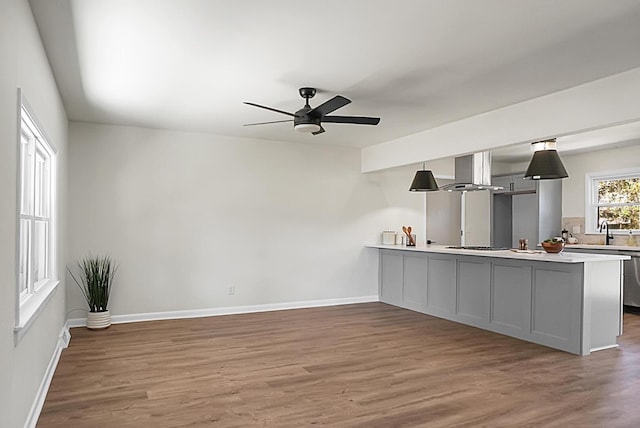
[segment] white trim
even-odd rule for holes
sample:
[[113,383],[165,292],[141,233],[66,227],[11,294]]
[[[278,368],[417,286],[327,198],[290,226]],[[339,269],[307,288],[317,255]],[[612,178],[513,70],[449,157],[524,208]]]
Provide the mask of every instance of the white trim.
[[[179,319],[204,317],[237,314],[264,312],[295,309],[363,303],[375,302],[379,301],[379,295],[365,296],[308,301],[242,306],[202,309],[175,311],[144,313],[135,314],[117,315],[112,316],[112,324],[149,321],[156,320]],[[81,327],[86,326],[86,318],[77,318],[67,320],[68,327]]]
[[640,171],[639,167],[635,167],[631,168],[628,168],[616,170],[602,171],[594,172],[585,174],[591,178],[591,179],[596,178],[602,178],[604,177],[613,179],[622,178],[629,177],[627,176],[637,175]]
[[[22,89],[18,87],[17,92],[18,98],[17,103],[18,151],[17,180],[16,205],[18,212],[16,219],[16,261],[16,269],[14,273],[16,293],[14,331],[14,344],[18,344],[26,333],[29,327],[46,304],[59,284],[57,267],[58,225],[58,212],[57,193],[58,189],[57,174],[57,149],[45,131],[27,100]],[[47,215],[47,266],[46,281],[36,287],[31,277],[33,273],[31,264],[34,260],[33,247],[29,256],[29,280],[27,286],[28,296],[23,298],[20,288],[19,277],[21,249],[20,237],[21,223],[25,216],[22,212],[22,152],[23,148],[21,140],[23,132],[23,122],[29,127],[29,131],[34,133],[35,144],[40,146],[48,155],[50,164],[49,191],[49,211]],[[34,211],[29,213],[27,220],[33,221],[39,219]],[[35,205],[32,200],[32,207],[35,211]],[[33,240],[33,236],[30,236],[30,244]]]
[[613,344],[613,345],[598,347],[592,348],[591,347],[590,352],[596,352],[602,350],[610,349],[619,347],[619,344]]
[[35,428],[47,395],[48,390],[54,374],[62,352],[62,350],[68,346],[70,335],[68,323],[65,323],[60,334],[56,348],[50,360],[42,380],[37,391],[35,398],[24,425],[24,428]]
[[[15,326],[20,325],[21,309],[21,292],[19,282],[19,274],[21,249],[20,240],[21,220],[20,218],[22,191],[16,191],[16,208],[18,213],[15,217],[15,234],[14,238],[15,246],[15,263],[16,269],[14,269],[14,284],[16,295],[14,305],[15,309],[14,316],[14,322]],[[21,150],[22,124],[21,115],[22,117],[23,96],[21,88],[17,88],[17,109],[16,113],[17,139],[18,149]],[[16,158],[16,189],[22,189],[22,166],[21,168],[22,156],[18,150]],[[17,339],[14,331],[14,343],[17,343]]]
[[[594,222],[595,217],[593,213],[595,206],[595,190],[593,186],[593,181],[604,178],[611,179],[624,179],[632,176],[635,177],[640,173],[640,167],[634,167],[632,168],[628,168],[616,170],[611,170],[585,173],[585,229],[586,234],[602,233],[597,230],[598,226]],[[625,229],[626,230],[610,230],[611,234],[616,235],[627,235],[630,231]]]
[[[49,147],[53,152],[54,156],[58,154],[57,147],[49,137],[42,122],[38,118],[35,114],[35,110],[31,106],[24,94],[21,88],[18,88],[18,97],[19,113],[18,118],[21,118],[21,111],[24,106],[29,118],[40,134],[46,140]],[[19,126],[21,129],[21,119],[19,122]]]
[[585,196],[584,200],[585,206],[584,210],[585,214],[585,228],[584,233],[586,234],[595,229],[594,222],[594,217],[592,213],[593,208],[592,183],[594,176],[590,173],[585,173],[585,183],[584,187],[585,191]]
[[461,193],[461,216],[460,220],[461,220],[460,243],[461,247],[466,245],[466,234],[467,230],[466,225],[466,190]]
[[429,234],[428,227],[428,199],[427,197],[429,192],[424,192],[424,215],[425,223],[424,221],[425,231],[425,238],[424,245],[428,245],[428,238]]
[[48,280],[45,284],[38,288],[37,292],[29,296],[25,302],[20,307],[19,314],[17,315],[18,321],[14,328],[14,344],[18,344],[30,327],[37,316],[44,308],[53,295],[54,292],[60,283],[58,280]]

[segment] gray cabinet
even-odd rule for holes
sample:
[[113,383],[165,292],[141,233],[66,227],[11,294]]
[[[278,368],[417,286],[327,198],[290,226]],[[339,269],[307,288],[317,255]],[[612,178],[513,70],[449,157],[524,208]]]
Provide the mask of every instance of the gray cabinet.
[[513,192],[537,192],[537,187],[538,181],[524,178],[524,174],[520,174],[512,176],[513,180]]
[[509,247],[516,248],[519,238],[525,238],[529,240],[529,246],[533,248],[545,239],[559,235],[561,229],[562,207],[562,180],[541,180],[534,183],[536,187],[536,192],[493,192],[491,207],[491,245],[498,247]]
[[617,260],[588,263],[557,263],[546,261],[534,261],[401,250],[380,250],[379,277],[379,295],[382,302],[503,334],[573,353],[584,355],[594,350],[615,346],[617,336],[622,333],[621,316],[621,261]]
[[518,248],[519,238],[525,238],[529,240],[529,244],[533,249],[541,240],[538,236],[538,202],[536,194],[515,194],[510,196],[512,205],[511,234],[511,248]]
[[380,251],[379,291],[380,301],[420,312],[425,312],[427,299],[427,259],[426,254],[392,250]]
[[427,257],[423,254],[405,253],[403,258],[404,274],[402,285],[402,299],[403,307],[417,311],[424,312],[426,308],[427,296]]
[[478,258],[469,258],[463,257],[458,260],[457,269],[456,315],[466,323],[477,326],[482,327],[488,323],[490,314],[491,282],[491,263]]
[[554,265],[546,266],[534,266],[532,286],[531,323],[531,338],[538,343],[543,343],[558,349],[569,351],[580,348],[581,342],[582,287],[582,273],[581,266],[560,266]]
[[493,194],[516,193],[534,193],[537,189],[537,181],[528,179],[524,179],[524,172],[515,174],[500,176],[496,176],[492,177],[492,185],[504,187],[502,190],[495,190]]
[[491,295],[491,311],[489,323],[491,330],[512,336],[521,337],[530,332],[531,294],[531,267],[506,260],[501,260],[493,263],[492,268],[493,277]]
[[511,192],[512,180],[511,176],[494,176],[491,180],[491,184],[495,186],[499,186],[504,189],[498,190],[494,190],[493,193],[495,194],[499,194]]
[[616,255],[625,255],[632,258],[623,262],[623,301],[620,302],[620,306],[625,305],[635,308],[640,307],[640,251],[597,247],[595,248],[586,248],[576,247],[572,245],[567,245],[564,252],[590,253]]
[[380,251],[379,286],[380,301],[398,306],[402,306],[402,293],[403,271],[403,253],[396,251]]
[[427,300],[427,313],[432,314],[437,316],[448,317],[454,314],[455,307],[456,285],[456,259],[448,255],[429,255],[428,260]]

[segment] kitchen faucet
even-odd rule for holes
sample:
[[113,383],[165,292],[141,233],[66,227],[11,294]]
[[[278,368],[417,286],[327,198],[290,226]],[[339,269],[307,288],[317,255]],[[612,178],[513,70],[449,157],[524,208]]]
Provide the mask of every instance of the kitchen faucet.
[[599,228],[599,232],[602,233],[604,227],[606,235],[605,240],[605,245],[610,245],[610,241],[614,238],[609,232],[609,226],[607,220],[603,220]]

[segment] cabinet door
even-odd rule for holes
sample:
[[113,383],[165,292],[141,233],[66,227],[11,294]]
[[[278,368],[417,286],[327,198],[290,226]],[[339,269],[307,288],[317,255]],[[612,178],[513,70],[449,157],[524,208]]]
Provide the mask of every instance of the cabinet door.
[[428,257],[428,268],[427,272],[428,276],[427,287],[427,313],[449,319],[453,316],[455,308],[456,284],[456,258],[451,256],[442,256],[432,255]]
[[403,263],[404,267],[403,288],[402,298],[403,300],[403,307],[420,312],[426,312],[427,290],[427,257],[425,254],[407,253],[404,254]]
[[531,305],[531,268],[520,263],[503,260],[493,262],[493,280],[491,294],[491,313],[489,323],[489,328],[494,331],[516,337],[527,337],[530,331]]
[[379,282],[380,286],[379,293],[381,302],[400,306],[402,303],[403,266],[403,259],[402,252],[398,251],[388,251],[380,250],[380,278]]
[[489,320],[491,277],[491,262],[478,260],[482,258],[475,257],[473,258],[460,258],[457,267],[457,295],[456,314],[458,319],[465,323],[481,327],[485,327]]
[[524,174],[517,174],[512,176],[513,188],[513,192],[521,192],[528,191],[535,192],[537,189],[537,185],[536,187],[537,182],[536,180],[526,179],[522,178]]
[[533,268],[531,331],[532,340],[566,351],[581,354],[581,349],[582,287],[582,265],[568,264],[564,266],[554,266],[562,264],[558,263],[548,266],[541,264]]
[[512,176],[496,176],[492,178],[491,184],[495,186],[500,186],[504,188],[501,190],[496,190],[492,192],[495,194],[506,193],[512,191]]

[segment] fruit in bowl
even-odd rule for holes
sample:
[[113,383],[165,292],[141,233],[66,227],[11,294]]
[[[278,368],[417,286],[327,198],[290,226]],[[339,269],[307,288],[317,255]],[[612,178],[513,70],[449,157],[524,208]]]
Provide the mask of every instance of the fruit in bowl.
[[562,239],[552,238],[551,239],[547,239],[541,243],[542,246],[544,250],[548,253],[559,253],[563,251],[565,243]]

